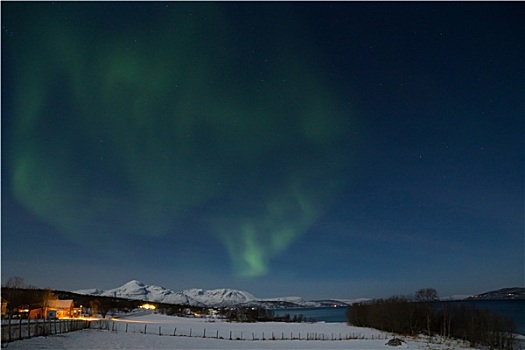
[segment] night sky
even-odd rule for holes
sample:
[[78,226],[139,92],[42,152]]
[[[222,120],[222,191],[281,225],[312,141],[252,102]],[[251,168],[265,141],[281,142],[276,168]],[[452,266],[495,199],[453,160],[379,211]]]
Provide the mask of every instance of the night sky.
[[496,3],[260,2],[256,3],[154,2],[2,2],[2,208],[1,282],[12,276],[22,276],[28,284],[65,290],[117,287],[132,279],[177,290],[189,288],[237,288],[261,297],[297,295],[307,298],[386,297],[432,286],[442,296],[479,293],[498,288],[524,285],[524,3]]

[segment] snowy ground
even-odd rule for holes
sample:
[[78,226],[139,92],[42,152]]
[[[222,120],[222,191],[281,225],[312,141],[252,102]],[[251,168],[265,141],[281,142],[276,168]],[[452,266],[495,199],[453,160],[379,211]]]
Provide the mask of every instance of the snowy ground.
[[[277,322],[259,323],[231,323],[219,320],[212,321],[198,318],[184,318],[150,314],[129,317],[119,320],[109,321],[107,330],[91,329],[46,337],[41,337],[12,342],[7,345],[11,349],[394,349],[386,344],[394,335],[369,328],[350,327],[344,323],[281,323]],[[427,339],[402,338],[405,342],[395,348],[418,349],[467,349],[469,345],[453,341],[433,342],[429,343]],[[324,340],[306,340],[307,337],[311,339],[315,338]]]

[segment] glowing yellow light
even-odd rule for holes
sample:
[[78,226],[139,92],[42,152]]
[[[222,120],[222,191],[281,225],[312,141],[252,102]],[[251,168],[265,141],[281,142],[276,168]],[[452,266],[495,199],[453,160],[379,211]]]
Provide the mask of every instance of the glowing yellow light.
[[156,309],[156,306],[151,304],[144,304],[139,307],[145,309],[149,310],[153,310]]

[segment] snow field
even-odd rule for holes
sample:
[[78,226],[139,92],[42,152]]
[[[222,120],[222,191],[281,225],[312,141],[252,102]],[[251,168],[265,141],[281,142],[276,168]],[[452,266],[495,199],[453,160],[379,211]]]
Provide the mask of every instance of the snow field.
[[107,326],[110,331],[121,332],[142,333],[164,335],[239,340],[328,340],[351,339],[386,339],[389,335],[374,329],[350,327],[344,323],[294,323],[272,322],[248,323],[233,323],[218,319],[172,317],[163,315],[151,314],[111,320]]
[[[91,329],[53,336],[34,338],[10,343],[8,348],[17,349],[393,349],[385,343],[394,336],[374,329],[347,326],[345,323],[282,323],[278,322],[256,323],[232,323],[218,320],[214,322],[204,319],[175,317],[153,314],[131,317],[119,320],[108,320],[107,329]],[[452,342],[439,344],[429,343],[424,339],[404,338],[405,342],[397,348],[424,349],[453,349],[468,348],[467,344]],[[308,334],[310,339],[316,338],[326,340],[306,340]],[[177,336],[172,336],[175,330]],[[230,341],[230,331],[232,336]]]

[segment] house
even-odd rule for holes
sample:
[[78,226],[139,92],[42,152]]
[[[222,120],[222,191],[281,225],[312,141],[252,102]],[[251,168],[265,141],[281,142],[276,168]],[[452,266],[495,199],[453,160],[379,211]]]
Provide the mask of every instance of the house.
[[33,319],[40,319],[45,318],[46,312],[46,308],[41,307],[41,305],[34,305],[29,308],[28,318]]
[[51,315],[49,313],[50,310],[56,311],[56,315],[52,315],[58,318],[66,318],[73,317],[74,313],[74,303],[72,299],[68,299],[64,300],[48,300],[46,303],[46,307],[48,311],[47,315]]
[[5,316],[7,311],[7,305],[8,301],[0,296],[1,304],[1,316]]

